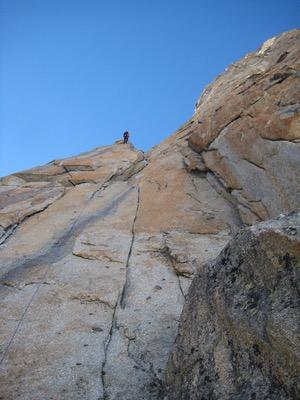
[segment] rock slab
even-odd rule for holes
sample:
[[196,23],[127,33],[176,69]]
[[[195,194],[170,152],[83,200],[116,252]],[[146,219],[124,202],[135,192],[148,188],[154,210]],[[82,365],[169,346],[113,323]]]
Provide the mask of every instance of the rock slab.
[[[242,220],[249,225],[258,221],[276,217],[282,211],[291,211],[300,204],[300,193],[299,189],[300,171],[300,30],[293,30],[265,42],[261,48],[232,65],[212,83],[207,87],[197,103],[195,114],[187,124],[186,130],[189,134],[189,145],[202,156],[206,168],[212,171],[237,205]],[[193,167],[192,160],[189,167]],[[203,167],[199,162],[199,169]]]

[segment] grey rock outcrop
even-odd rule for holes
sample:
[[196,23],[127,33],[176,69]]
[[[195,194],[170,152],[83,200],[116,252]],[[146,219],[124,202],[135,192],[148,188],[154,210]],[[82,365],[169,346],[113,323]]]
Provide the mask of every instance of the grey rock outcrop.
[[214,262],[203,267],[193,281],[183,311],[175,347],[169,359],[167,370],[168,400],[259,399],[299,399],[300,345],[299,331],[300,319],[299,294],[300,270],[300,212],[294,212],[277,220],[264,222],[241,231],[225,248]]

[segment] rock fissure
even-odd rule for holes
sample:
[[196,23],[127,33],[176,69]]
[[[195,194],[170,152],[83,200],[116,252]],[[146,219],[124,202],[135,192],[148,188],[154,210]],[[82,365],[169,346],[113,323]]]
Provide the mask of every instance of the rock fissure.
[[202,203],[194,194],[190,193],[187,192],[186,194],[199,204],[202,206],[203,204]]
[[176,260],[175,260],[167,243],[167,239],[165,239],[164,246],[161,250],[161,254],[165,256],[172,268],[177,279],[178,285],[179,290],[184,300],[186,297],[182,285],[181,286],[180,276],[187,278],[186,274],[184,273],[179,274],[178,270],[175,265]]
[[53,201],[46,205],[44,207],[29,214],[24,216],[19,222],[14,224],[7,227],[4,233],[0,238],[0,247],[7,242],[10,237],[15,233],[20,226],[30,218],[34,217],[38,214],[40,214],[46,210],[53,204],[64,196],[66,192],[65,193],[65,189],[61,194],[60,196],[56,197]]
[[274,142],[278,142],[294,144],[297,145],[299,143],[299,139],[293,139],[295,140],[290,139],[286,139],[286,140],[282,138],[277,138],[279,139],[275,138],[265,137],[262,136],[262,139],[266,141]]
[[255,81],[253,82],[245,88],[241,90],[241,91],[236,94],[239,95],[243,94],[253,87],[253,86],[257,84],[257,81]]
[[102,299],[97,296],[79,294],[79,295],[74,296],[70,299],[72,300],[76,300],[80,302],[82,304],[102,304],[107,307],[114,311],[115,307],[114,305],[113,305],[109,302]]
[[94,199],[100,192],[105,190],[107,187],[110,181],[112,181],[112,180],[116,174],[116,172],[113,172],[102,182],[98,185],[97,186],[97,187],[95,191],[94,190],[90,197],[90,200]]
[[7,345],[4,349],[3,353],[0,359],[0,366],[1,366],[13,344],[15,338],[21,327],[26,315],[38,292],[41,286],[46,279],[49,267],[50,266],[47,266],[40,282],[36,287],[33,293],[24,309],[16,326],[9,340]]
[[75,186],[77,185],[72,181],[72,176],[70,172],[66,166],[62,163],[61,165],[67,174],[69,178],[68,177],[68,181],[72,184],[70,185]]
[[140,203],[140,187],[141,186],[137,185],[137,200],[136,207],[131,230],[131,241],[128,253],[126,264],[126,276],[124,285],[122,291],[120,301],[120,305],[123,310],[126,306],[126,296],[127,298],[130,283],[129,280],[129,275],[130,261],[135,239],[135,226],[138,214]]
[[225,124],[221,127],[216,135],[216,138],[218,138],[220,134],[222,134],[223,131],[235,122],[240,119],[244,117],[243,112],[240,112],[239,114],[235,116],[231,119]]
[[[299,215],[282,216],[277,220],[253,226],[259,219],[264,220],[299,207],[299,111],[299,89],[300,31],[295,30],[271,39],[257,51],[231,66],[208,87],[197,102],[193,117],[171,136],[145,154],[122,141],[75,156],[60,160],[0,179],[0,235],[5,243],[0,249],[0,321],[1,364],[0,369],[1,393],[3,398],[19,400],[32,398],[124,400],[183,400],[278,398],[285,400],[294,399],[299,391],[297,376],[298,322],[297,273],[299,261]],[[63,189],[66,194],[49,209],[21,224],[10,240],[4,239],[13,226],[54,199]],[[266,92],[265,87],[276,84]],[[241,229],[246,224],[252,228]]]
[[20,287],[19,286],[14,284],[14,283],[7,281],[2,281],[0,284],[1,286],[15,289],[20,290]]
[[[243,226],[244,224],[242,220],[241,219],[240,214],[237,207],[238,203],[237,199],[233,196],[230,189],[225,186],[217,175],[212,171],[211,171],[207,174],[206,178],[210,186],[231,205],[233,210],[235,214],[236,220],[238,226]],[[235,190],[241,190],[241,188],[235,188]]]
[[[227,201],[231,204],[236,207],[238,202],[237,201],[232,195],[232,189],[231,189],[224,185],[222,181],[218,175],[212,171],[210,171],[207,175],[206,177],[207,181],[214,190]],[[234,190],[242,190],[242,188],[234,188]]]
[[87,208],[92,197],[87,200],[79,215],[65,232],[53,243],[47,248],[41,250],[40,254],[34,257],[12,263],[10,270],[1,277],[0,278],[2,280],[7,280],[21,269],[29,269],[39,265],[51,263],[56,263],[68,254],[72,252],[76,236],[78,236],[80,232],[92,222],[102,218],[105,216],[110,214],[129,193],[132,189],[131,186],[128,190],[121,194],[106,207],[80,221],[81,216]]
[[15,224],[13,225],[8,227],[4,232],[0,238],[0,246],[1,246],[13,235],[19,224]]
[[[76,257],[78,257],[86,260],[90,260],[92,261],[97,260],[97,255],[88,254],[80,253],[75,253],[73,250],[72,254]],[[122,261],[115,259],[107,255],[106,256],[105,254],[101,255],[101,259],[102,258],[108,261],[108,262],[122,264]]]
[[148,163],[143,155],[143,159],[142,160],[138,160],[136,161],[132,164],[125,170],[119,175],[119,178],[123,178],[123,180],[128,180],[131,178],[132,178],[142,171],[148,164]]
[[103,394],[102,400],[109,400],[109,396],[107,391],[107,387],[105,377],[106,372],[105,369],[107,362],[109,349],[113,334],[114,330],[116,327],[116,312],[118,307],[120,295],[119,295],[114,306],[112,314],[111,325],[108,334],[104,343],[104,359],[101,366],[101,378]]
[[[284,75],[282,74],[281,73],[278,77],[272,77],[270,80],[271,82],[273,82],[266,86],[264,90],[267,91],[276,85],[278,85],[285,81],[288,78],[293,75],[290,73],[288,73]],[[276,74],[274,75],[276,76]]]
[[245,158],[241,159],[244,161],[245,161],[250,164],[256,167],[257,168],[261,169],[261,170],[265,171],[265,168],[263,166],[259,165],[253,161],[249,159]]
[[[35,259],[26,261],[26,262],[20,265],[23,267],[30,267],[38,264],[45,260],[46,262],[46,267],[42,279],[36,288],[32,296],[26,306],[19,320],[15,329],[12,334],[7,346],[5,349],[1,359],[0,360],[0,366],[7,355],[20,328],[25,318],[26,314],[34,300],[42,284],[46,279],[50,263],[46,261],[48,261],[47,256],[47,252],[45,255],[39,256]],[[87,206],[89,202],[89,200],[85,207],[75,221],[74,221],[69,230],[70,236],[74,227],[79,220],[83,212]],[[1,277],[1,281],[6,280],[7,276],[9,276],[10,272],[3,277]],[[49,251],[53,250],[53,246]],[[19,269],[19,266],[15,268]]]

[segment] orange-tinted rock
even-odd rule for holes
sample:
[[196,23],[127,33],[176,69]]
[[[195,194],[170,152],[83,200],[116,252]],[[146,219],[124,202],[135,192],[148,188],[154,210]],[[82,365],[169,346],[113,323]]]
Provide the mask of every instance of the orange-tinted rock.
[[[191,132],[189,143],[197,151],[201,153],[207,166],[221,181],[229,191],[234,189],[248,191],[240,208],[253,214],[253,218],[245,217],[245,211],[240,214],[245,223],[253,223],[255,219],[263,219],[277,216],[280,212],[292,210],[300,204],[300,76],[300,30],[294,30],[266,42],[259,51],[249,54],[242,60],[232,65],[225,73],[221,75],[205,90],[196,107],[196,111],[189,128]],[[264,216],[258,215],[254,206],[255,202],[260,202],[265,210]]]
[[[162,382],[165,366],[177,333],[178,321],[193,276],[203,269],[205,263],[214,259],[243,224],[251,224],[295,206],[299,194],[298,167],[297,76],[291,64],[298,65],[296,59],[298,32],[294,31],[266,43],[259,52],[248,56],[216,80],[205,92],[193,118],[172,135],[145,154],[129,144],[117,143],[15,174],[0,180],[0,320],[0,397],[17,400],[38,398],[69,399],[151,400],[159,398],[164,392]],[[227,353],[220,345],[214,353],[224,380],[228,373],[222,362]]]
[[[1,302],[0,360],[4,356],[0,369],[1,389],[5,396],[17,399],[38,397],[69,398],[79,399],[104,397],[114,399],[154,398],[160,394],[164,367],[177,331],[178,320],[192,277],[203,263],[217,255],[230,239],[231,232],[237,230],[240,222],[233,206],[215,191],[204,175],[191,172],[199,169],[186,167],[186,157],[200,165],[201,161],[180,135],[176,134],[145,156],[128,145],[117,144],[64,160],[58,160],[48,165],[3,180],[0,189],[2,245],[0,249],[0,280]],[[22,325],[13,339],[16,323],[24,311],[23,305],[27,308]],[[72,384],[80,369],[80,379],[88,384],[79,387]],[[76,366],[77,370],[66,368],[66,364]],[[10,231],[7,225],[19,228]],[[63,195],[55,197],[56,192]]]

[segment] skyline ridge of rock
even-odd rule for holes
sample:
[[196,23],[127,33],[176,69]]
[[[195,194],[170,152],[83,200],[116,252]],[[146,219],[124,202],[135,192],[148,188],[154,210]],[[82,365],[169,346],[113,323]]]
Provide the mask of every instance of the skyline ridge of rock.
[[[235,234],[242,235],[241,228],[293,211],[300,205],[300,30],[292,30],[268,41],[257,51],[231,66],[206,89],[199,100],[193,117],[175,133],[146,153],[135,149],[131,144],[116,143],[0,178],[0,312],[2,324],[0,328],[0,387],[3,400],[60,399],[118,400],[152,400],[171,395],[166,392],[164,372],[176,338],[181,312],[187,298],[189,307],[197,309],[198,304],[191,304],[189,288],[194,276],[196,282]],[[239,395],[231,375],[229,383],[226,370],[222,384],[210,384],[216,398],[202,392],[203,399],[220,398],[220,387],[224,388],[228,399]],[[172,366],[168,361],[168,387],[175,387],[170,371],[177,375],[178,362]],[[200,391],[182,395],[178,388],[178,399],[197,398]],[[221,368],[230,368],[218,352]],[[181,360],[189,366],[186,353]]]

